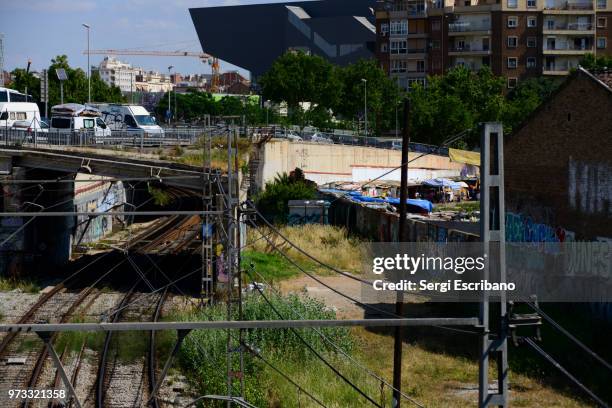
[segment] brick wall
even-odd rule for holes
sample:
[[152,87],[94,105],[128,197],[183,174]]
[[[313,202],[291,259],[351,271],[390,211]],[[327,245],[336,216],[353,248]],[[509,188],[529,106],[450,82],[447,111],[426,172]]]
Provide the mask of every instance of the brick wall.
[[553,228],[560,227],[577,240],[593,240],[599,237],[612,237],[612,223],[612,115],[612,92],[579,70],[560,90],[557,94],[541,107],[516,134],[507,136],[505,140],[505,175],[507,212],[523,215],[528,222],[548,225]]

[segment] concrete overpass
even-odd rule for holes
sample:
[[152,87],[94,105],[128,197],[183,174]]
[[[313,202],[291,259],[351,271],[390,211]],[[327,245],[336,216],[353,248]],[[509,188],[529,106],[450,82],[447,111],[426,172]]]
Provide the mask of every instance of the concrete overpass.
[[186,188],[201,192],[203,182],[208,179],[208,173],[203,173],[202,168],[152,159],[143,159],[91,152],[92,151],[63,151],[56,149],[2,148],[0,152],[0,175],[11,175],[13,168],[40,169],[65,173],[72,173],[83,172],[116,179],[155,178],[170,186]]
[[[0,149],[0,211],[4,216],[0,218],[0,274],[14,275],[37,268],[51,269],[60,267],[68,261],[74,244],[99,240],[112,229],[112,223],[123,223],[123,219],[113,213],[132,210],[142,212],[152,206],[147,181],[160,182],[167,186],[193,190],[194,198],[180,203],[182,210],[198,210],[202,202],[200,198],[204,186],[210,175],[201,168],[147,158],[140,158],[122,151],[64,148],[35,149],[31,148],[8,147]],[[220,192],[217,181],[213,180],[212,195]],[[227,189],[227,177],[222,174],[220,182],[223,188]],[[58,213],[51,216],[37,216],[36,213]],[[89,219],[87,228],[83,228],[83,220]],[[33,216],[10,216],[25,213]],[[82,214],[101,214],[96,216],[78,215]],[[148,210],[158,211],[158,207],[153,207]]]

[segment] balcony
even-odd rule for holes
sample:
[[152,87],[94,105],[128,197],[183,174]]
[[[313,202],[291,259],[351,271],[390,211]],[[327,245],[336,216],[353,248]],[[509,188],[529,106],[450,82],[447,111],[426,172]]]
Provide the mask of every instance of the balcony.
[[546,55],[582,55],[588,53],[592,53],[594,50],[593,44],[587,43],[583,45],[578,45],[574,43],[568,42],[560,42],[550,43],[544,42],[543,49],[543,53]]
[[473,62],[465,62],[461,63],[459,62],[453,64],[453,67],[457,67],[462,66],[474,72],[478,72],[483,66],[483,64],[481,64]]
[[490,47],[479,45],[465,44],[461,46],[456,45],[451,47],[449,51],[449,56],[472,55],[490,55],[491,53]]
[[566,14],[580,14],[589,13],[594,10],[593,3],[592,1],[578,1],[556,0],[546,0],[544,8],[544,12],[554,13],[559,12]]
[[475,35],[486,35],[490,34],[491,30],[491,24],[480,23],[462,22],[458,22],[456,23],[452,23],[448,25],[449,36],[456,35],[463,35],[467,33],[472,33]]
[[594,32],[595,27],[592,23],[572,22],[568,23],[562,22],[550,22],[550,21],[545,24],[543,31],[549,34],[581,34],[590,33]]
[[543,69],[543,75],[554,75],[559,76],[568,75],[571,69],[575,68],[575,66],[568,62],[563,63],[546,64]]

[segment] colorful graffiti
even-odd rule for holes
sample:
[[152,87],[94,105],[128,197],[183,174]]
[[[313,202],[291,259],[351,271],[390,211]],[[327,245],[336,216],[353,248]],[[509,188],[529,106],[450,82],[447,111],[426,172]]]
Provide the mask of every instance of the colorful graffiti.
[[559,226],[553,227],[547,224],[535,222],[531,216],[506,212],[505,220],[506,236],[506,242],[532,243],[545,253],[557,253],[560,249],[553,244],[575,241],[575,234]]

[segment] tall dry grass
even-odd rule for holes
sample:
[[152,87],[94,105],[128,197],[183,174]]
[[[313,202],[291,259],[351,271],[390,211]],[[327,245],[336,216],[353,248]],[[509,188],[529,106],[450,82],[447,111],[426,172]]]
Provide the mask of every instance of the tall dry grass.
[[[291,242],[306,252],[322,262],[342,270],[357,273],[361,272],[361,241],[348,235],[346,229],[327,225],[310,224],[299,226],[288,226],[278,227],[281,233]],[[274,253],[274,246],[277,246],[291,258],[300,264],[311,264],[322,272],[326,269],[316,266],[311,259],[294,248],[278,235],[266,227],[258,227],[259,231],[267,236],[273,245],[267,242],[255,228],[248,228],[248,241],[251,249],[266,253]]]

